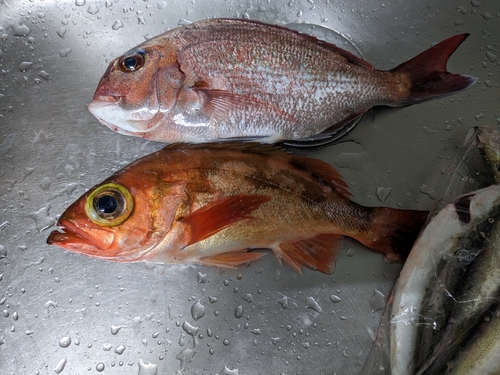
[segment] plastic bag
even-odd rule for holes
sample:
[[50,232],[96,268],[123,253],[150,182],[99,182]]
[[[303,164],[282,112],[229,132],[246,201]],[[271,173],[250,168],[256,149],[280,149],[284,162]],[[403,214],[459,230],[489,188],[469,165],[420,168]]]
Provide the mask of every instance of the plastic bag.
[[[485,338],[484,333],[492,330],[499,325],[500,303],[498,296],[500,280],[500,216],[495,205],[490,213],[471,225],[470,230],[453,238],[454,243],[450,244],[451,239],[443,238],[444,243],[448,243],[451,251],[432,261],[440,264],[430,273],[425,275],[425,270],[414,271],[411,277],[424,279],[431,287],[415,298],[427,304],[423,307],[408,306],[407,310],[393,309],[393,302],[401,287],[404,267],[384,312],[375,340],[360,375],[398,374],[440,374],[465,368],[465,362],[472,351],[469,345]],[[440,200],[430,213],[427,225],[420,235],[412,251],[416,250],[418,241],[423,242],[422,236],[432,232],[435,237],[448,236],[446,232],[437,227],[457,219],[450,210],[456,210],[457,205],[445,206],[461,195],[500,183],[500,132],[490,128],[473,128],[469,132],[455,159],[454,166],[440,196]],[[418,344],[411,348],[402,369],[397,367],[398,357],[405,356],[404,350],[391,351],[391,334],[406,332],[394,329],[398,323],[402,327],[410,327],[408,337],[397,337],[404,347],[406,340]],[[480,291],[467,291],[468,284],[489,289]],[[419,268],[419,263],[411,263],[406,268]],[[477,365],[479,356],[475,354],[472,367]],[[487,197],[494,196],[495,192],[487,191]],[[500,339],[492,338],[493,342],[500,345]],[[471,297],[471,293],[488,295]],[[396,315],[394,311],[406,311]],[[451,215],[444,211],[443,207],[449,211]],[[429,258],[431,254],[422,254]],[[422,252],[422,245],[417,251]],[[424,253],[432,250],[424,249]]]

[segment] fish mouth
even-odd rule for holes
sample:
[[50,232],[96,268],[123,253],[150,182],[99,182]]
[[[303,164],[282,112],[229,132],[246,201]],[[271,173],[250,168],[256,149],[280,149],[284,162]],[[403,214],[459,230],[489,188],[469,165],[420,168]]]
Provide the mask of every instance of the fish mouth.
[[102,250],[98,243],[88,234],[84,231],[77,227],[75,224],[68,220],[63,219],[59,221],[58,226],[60,230],[56,230],[51,232],[47,240],[48,245],[54,244],[59,246],[65,248],[71,247],[73,249],[77,245],[83,245],[90,246],[94,247],[99,250]]

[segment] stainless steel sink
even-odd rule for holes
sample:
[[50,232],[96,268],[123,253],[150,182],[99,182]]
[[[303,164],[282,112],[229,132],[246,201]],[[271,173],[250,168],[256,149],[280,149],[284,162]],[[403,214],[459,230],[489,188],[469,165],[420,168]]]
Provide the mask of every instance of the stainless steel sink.
[[204,267],[114,263],[73,254],[45,243],[49,230],[66,207],[89,188],[133,160],[161,148],[161,144],[116,134],[98,123],[87,109],[98,81],[110,60],[151,36],[191,21],[214,17],[242,17],[280,24],[303,23],[316,24],[333,43],[347,39],[363,57],[379,69],[390,69],[449,36],[466,32],[472,34],[450,58],[449,71],[480,77],[475,86],[455,96],[401,109],[377,108],[367,113],[357,127],[338,143],[311,153],[337,167],[348,183],[357,203],[429,210],[439,197],[457,149],[473,125],[499,127],[500,9],[496,0],[448,0],[437,2],[333,1],[304,0],[266,1],[74,0],[68,1],[0,0],[0,374],[281,374],[356,374],[361,368],[372,343],[383,308],[401,266],[386,264],[380,256],[347,239],[339,256],[334,276],[307,271],[301,276],[277,262],[272,255],[235,271]]

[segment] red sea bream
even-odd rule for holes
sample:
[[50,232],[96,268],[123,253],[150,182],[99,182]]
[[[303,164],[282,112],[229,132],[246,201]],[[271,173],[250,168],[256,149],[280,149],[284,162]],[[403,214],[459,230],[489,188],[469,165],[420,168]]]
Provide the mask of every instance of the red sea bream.
[[399,107],[454,94],[467,88],[477,80],[473,77],[446,72],[446,64],[449,57],[466,38],[467,34],[453,36],[430,48],[414,58],[388,71],[377,70],[367,62],[334,45],[280,26],[239,19],[212,19],[197,22],[165,32],[139,45],[112,61],[100,81],[88,109],[101,123],[120,133],[168,143],[179,142],[197,143],[224,140],[255,140],[265,144],[286,140],[334,139],[349,129],[347,125],[374,106],[383,105]]

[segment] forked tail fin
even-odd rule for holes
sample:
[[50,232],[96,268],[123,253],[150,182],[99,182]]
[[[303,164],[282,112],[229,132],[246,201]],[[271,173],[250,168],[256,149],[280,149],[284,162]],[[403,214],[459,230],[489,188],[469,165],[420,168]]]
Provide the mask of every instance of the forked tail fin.
[[385,254],[385,260],[389,262],[400,262],[406,259],[420,231],[428,216],[429,211],[407,210],[403,210],[391,208],[377,207],[374,210],[371,223],[371,230],[355,238],[355,239],[372,249]]
[[476,77],[454,74],[447,72],[446,67],[447,62],[450,56],[470,34],[459,34],[451,37],[437,44],[408,61],[403,63],[389,71],[392,73],[403,73],[409,78],[411,84],[408,96],[395,104],[401,106],[413,104],[429,100],[454,94],[466,89],[471,86],[477,81]]

